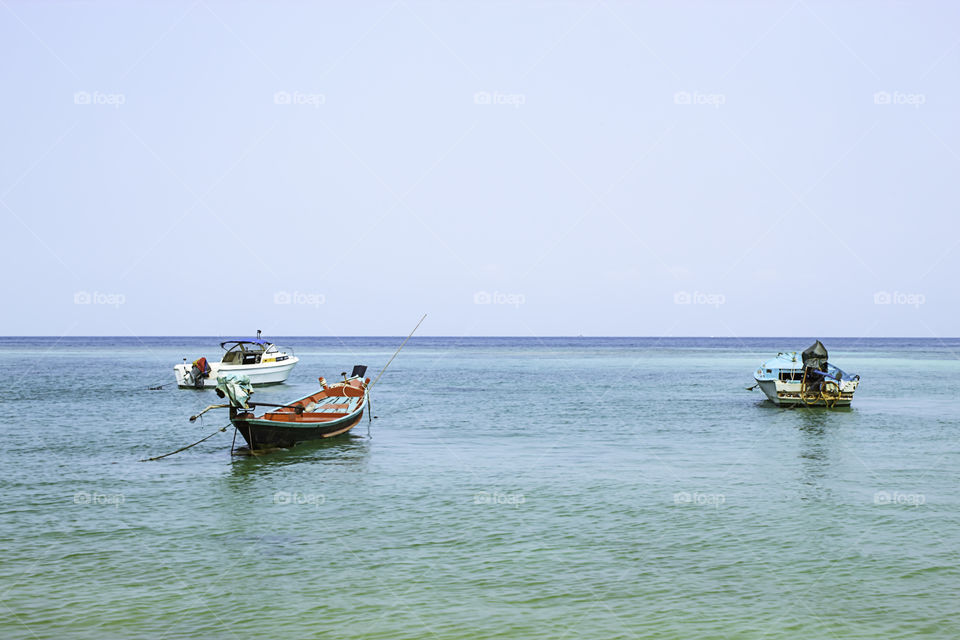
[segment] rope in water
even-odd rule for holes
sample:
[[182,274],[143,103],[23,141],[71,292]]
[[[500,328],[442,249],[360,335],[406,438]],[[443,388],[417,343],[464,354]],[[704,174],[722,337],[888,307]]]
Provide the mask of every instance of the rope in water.
[[128,393],[145,390],[163,390],[164,387],[175,384],[177,383],[174,381],[169,381],[162,383],[159,381],[155,383],[151,383],[145,387],[139,385],[135,387],[120,390],[120,393]]
[[141,462],[148,461],[154,461],[176,454],[199,444],[222,432],[225,432],[227,428],[232,426],[228,424],[198,441],[174,451],[163,455],[140,460]]

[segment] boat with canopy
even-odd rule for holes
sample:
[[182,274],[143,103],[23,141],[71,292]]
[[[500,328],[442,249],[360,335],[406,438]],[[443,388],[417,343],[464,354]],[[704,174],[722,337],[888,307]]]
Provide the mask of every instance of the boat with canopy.
[[256,338],[236,338],[223,341],[219,344],[225,351],[220,362],[209,362],[204,356],[189,363],[185,357],[182,364],[175,365],[174,369],[177,385],[181,388],[216,388],[218,376],[239,375],[247,376],[252,385],[264,385],[284,383],[299,360],[290,348],[280,348],[268,341],[261,338],[261,333],[258,329]]

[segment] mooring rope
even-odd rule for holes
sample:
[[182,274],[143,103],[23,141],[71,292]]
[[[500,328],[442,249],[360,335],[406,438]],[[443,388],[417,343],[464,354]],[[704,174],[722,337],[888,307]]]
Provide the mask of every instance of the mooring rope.
[[175,454],[181,452],[205,441],[209,439],[218,433],[225,432],[227,428],[232,425],[228,424],[198,441],[174,451],[163,455],[140,460],[141,462],[148,461],[155,461]]
[[386,370],[415,332],[427,316],[425,313],[420,320],[403,342],[384,367],[380,372],[377,377],[366,389],[371,389],[375,386]]
[[128,393],[145,390],[163,390],[163,388],[172,384],[176,384],[176,381],[169,381],[161,383],[158,381],[155,383],[149,383],[146,387],[139,385],[135,387],[123,389],[119,393]]

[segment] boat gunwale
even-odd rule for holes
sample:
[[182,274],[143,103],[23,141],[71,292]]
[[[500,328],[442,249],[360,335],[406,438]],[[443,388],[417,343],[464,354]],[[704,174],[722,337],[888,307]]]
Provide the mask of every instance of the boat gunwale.
[[[232,421],[240,421],[244,423],[267,427],[285,427],[315,428],[319,426],[330,426],[353,418],[358,414],[362,414],[369,391],[362,381],[356,385],[348,384],[354,381],[361,381],[360,377],[356,376],[345,381],[332,384],[323,389],[307,395],[291,402],[275,411],[268,411],[260,416],[244,417],[250,413],[239,413]],[[304,412],[296,413],[297,406],[303,407],[305,401],[333,389],[347,387],[361,391],[360,395],[354,396],[342,395],[344,396],[331,395],[326,397],[360,398],[357,408],[350,412],[341,413],[323,412]],[[267,417],[272,414],[296,416],[290,420],[271,419]],[[332,418],[327,420],[305,420],[302,416],[323,416]]]

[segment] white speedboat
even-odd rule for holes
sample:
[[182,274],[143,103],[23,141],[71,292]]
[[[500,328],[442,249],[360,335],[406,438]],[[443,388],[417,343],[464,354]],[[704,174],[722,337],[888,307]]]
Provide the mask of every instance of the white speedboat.
[[182,388],[216,388],[217,377],[231,374],[246,375],[253,385],[264,385],[284,383],[298,360],[290,349],[281,349],[272,343],[261,339],[259,330],[255,339],[233,339],[219,343],[225,352],[220,362],[208,363],[206,358],[200,358],[191,363],[185,362],[174,366],[177,385]]
[[754,375],[757,384],[771,402],[783,406],[818,406],[831,408],[850,405],[860,380],[860,375],[849,375],[833,365],[827,362],[828,352],[819,340],[800,354],[796,352],[780,352],[775,358],[763,363]]

